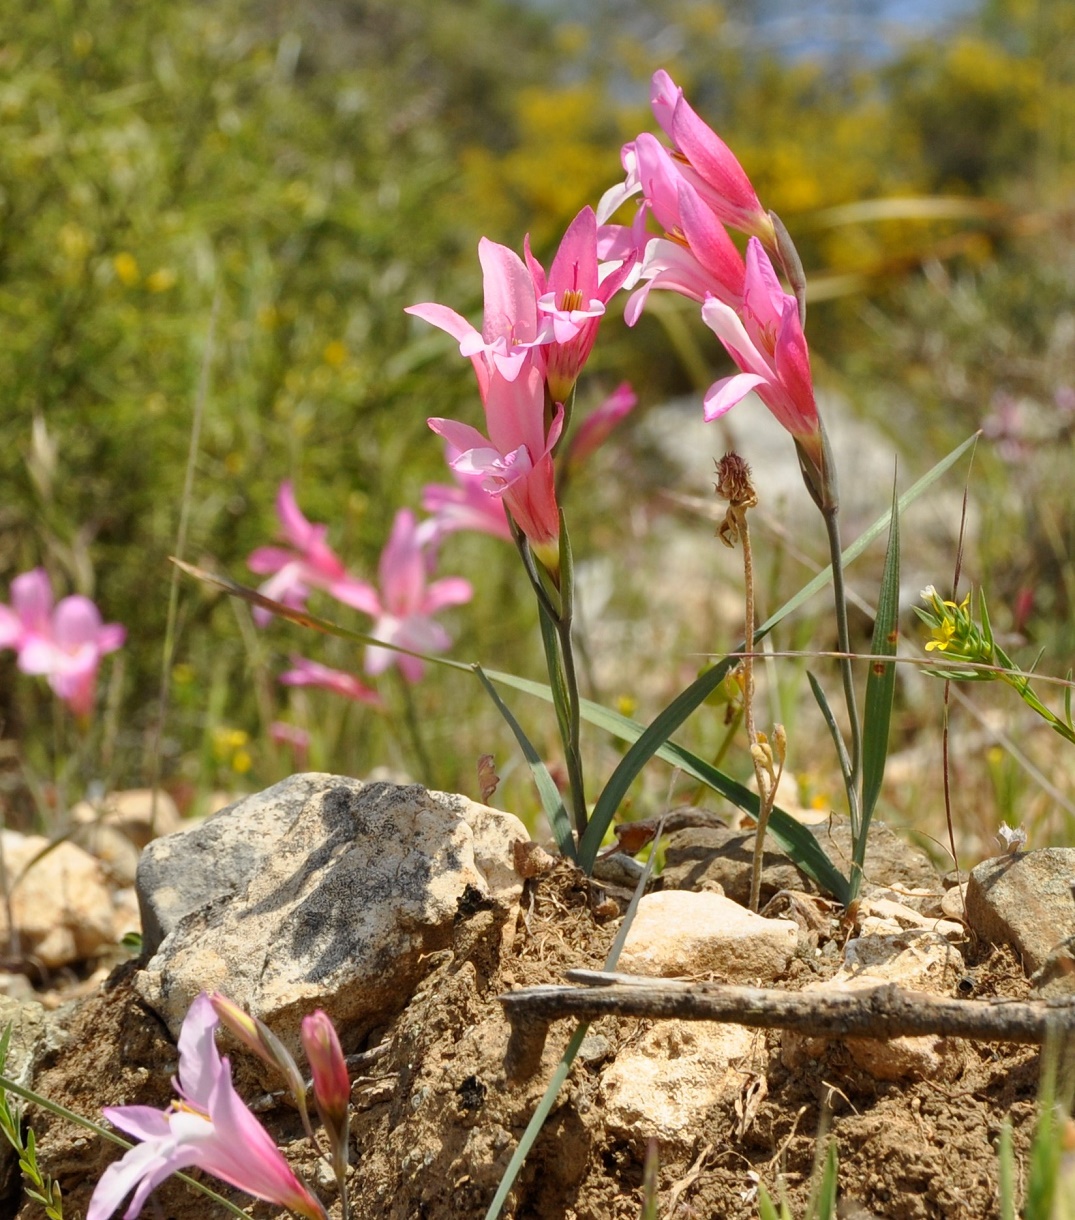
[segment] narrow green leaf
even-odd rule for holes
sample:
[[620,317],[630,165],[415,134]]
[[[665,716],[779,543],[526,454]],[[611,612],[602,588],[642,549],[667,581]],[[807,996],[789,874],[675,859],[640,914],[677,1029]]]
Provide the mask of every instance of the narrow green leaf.
[[[976,444],[979,434],[975,433],[934,466],[908,489],[898,500],[898,510],[901,515],[970,449]],[[831,582],[831,565],[820,572],[758,628],[756,639],[760,639],[777,624],[797,609]],[[842,557],[845,568],[858,557],[888,528],[893,511],[889,508],[879,517],[852,543],[843,550]]]
[[980,588],[978,598],[978,608],[981,621],[982,633],[991,650],[995,647],[995,642],[988,611],[984,590]]
[[808,681],[816,701],[831,735],[837,755],[842,774],[846,783],[850,778],[851,765],[843,735],[823,689],[815,675],[811,671],[807,671]]
[[759,1183],[758,1190],[758,1204],[760,1220],[782,1220],[771,1198],[763,1184]]
[[1064,698],[1064,703],[1065,721],[1068,727],[1075,729],[1075,725],[1072,720],[1072,670],[1069,669],[1066,675],[1067,686],[1065,687]]
[[[825,891],[845,903],[849,892],[847,880],[833,864],[810,832],[780,807],[775,807],[771,814],[768,831],[797,865]],[[658,749],[655,756],[703,783],[739,807],[756,816],[759,808],[758,795],[677,743],[668,741]],[[641,724],[619,713],[587,700],[581,700],[581,713],[584,719],[621,740],[635,742],[647,731]],[[551,697],[547,685],[496,671],[485,671],[491,680],[548,701]]]
[[662,710],[637,739],[614,770],[596,803],[586,830],[579,845],[579,863],[585,872],[590,872],[604,836],[631,785],[644,766],[660,749],[683,722],[708,695],[720,685],[740,659],[732,653],[706,671]]
[[[860,833],[863,843],[856,845],[856,863],[862,866],[865,856],[865,839],[881,788],[889,749],[891,717],[895,686],[896,662],[871,661],[867,677],[863,721],[862,822]],[[896,656],[898,641],[900,562],[899,512],[894,486],[892,521],[882,577],[871,647],[874,656]]]
[[823,1171],[821,1176],[816,1203],[812,1213],[816,1220],[835,1220],[837,1212],[838,1168],[838,1155],[835,1140],[830,1139],[826,1152]]
[[489,678],[480,666],[474,665],[474,671],[514,735],[530,768],[545,811],[562,855],[568,859],[576,859],[576,850],[569,818],[558,789],[542,759],[511,712],[501,698]]

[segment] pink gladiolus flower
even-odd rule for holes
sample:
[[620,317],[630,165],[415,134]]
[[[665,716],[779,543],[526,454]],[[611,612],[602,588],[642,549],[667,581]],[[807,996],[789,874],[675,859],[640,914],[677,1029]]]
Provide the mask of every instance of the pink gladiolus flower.
[[700,302],[712,296],[735,309],[741,306],[745,275],[744,262],[724,228],[688,184],[681,181],[678,186],[675,214],[677,225],[670,237],[653,239],[647,247],[640,277],[647,282],[630,299],[625,310],[625,321],[633,326],[640,315],[650,291],[656,288],[675,291]]
[[[367,582],[352,580],[347,591],[347,603],[376,619],[369,633],[386,642],[417,652],[442,652],[450,645],[451,640],[445,629],[431,617],[446,607],[470,601],[473,592],[470,583],[460,577],[448,577],[429,583],[432,549],[437,539],[431,522],[418,523],[411,510],[401,509],[396,515],[389,540],[382,553],[379,566],[379,590]],[[378,675],[394,664],[408,681],[415,682],[423,677],[425,666],[421,659],[371,645],[366,652],[366,672]]]
[[151,1191],[172,1173],[193,1165],[262,1200],[275,1203],[311,1220],[325,1220],[325,1211],[295,1175],[263,1126],[246,1107],[232,1085],[229,1060],[220,1055],[213,1038],[219,1022],[208,996],[203,991],[192,1004],[183,1023],[179,1041],[179,1073],[174,1085],[181,1098],[165,1111],[139,1105],[106,1108],[103,1113],[115,1126],[143,1141],[106,1169],[95,1189],[87,1213],[87,1220],[108,1220],[133,1188],[134,1194],[125,1214],[126,1220],[137,1217]]
[[18,667],[24,673],[45,676],[52,690],[77,716],[88,716],[93,708],[97,672],[103,656],[121,647],[127,635],[123,625],[103,623],[99,611],[92,601],[80,595],[64,597],[54,608],[50,581],[44,569],[39,568],[15,578],[11,586],[12,606],[0,606],[0,647],[12,647],[18,652]]
[[551,401],[561,403],[566,402],[581,370],[592,350],[606,303],[624,283],[632,270],[636,255],[629,253],[620,264],[598,264],[597,220],[592,209],[586,206],[577,215],[564,235],[547,277],[542,267],[531,255],[528,237],[525,243],[525,254],[538,298],[538,310],[552,323],[553,341],[545,348],[546,378]]
[[568,469],[573,471],[580,465],[598,448],[602,445],[614,429],[637,404],[637,396],[629,382],[624,381],[592,411],[574,432],[569,445],[566,461]]
[[454,469],[452,463],[461,455],[449,445],[445,455],[457,485],[427,484],[422,491],[422,508],[432,514],[433,531],[438,541],[447,534],[463,530],[469,530],[486,533],[509,542],[513,540],[502,499],[488,493],[483,487],[484,476],[480,474],[466,474]]
[[488,438],[472,426],[448,419],[430,418],[429,427],[446,439],[461,455],[452,462],[453,468],[463,475],[482,475],[482,485],[489,494],[502,497],[507,509],[545,567],[555,575],[559,566],[559,514],[556,498],[551,453],[563,426],[563,411],[558,409],[546,436],[544,419],[545,399],[543,374],[529,362],[520,376],[511,382],[496,374],[491,377],[485,402]]
[[704,397],[705,420],[718,419],[753,389],[780,423],[800,442],[820,472],[823,466],[820,424],[814,396],[807,345],[801,328],[796,298],[785,293],[759,240],[751,237],[748,245],[743,306],[737,311],[717,299],[709,299],[702,307],[702,318],[717,335],[741,371],[712,385]]
[[481,333],[453,309],[434,303],[421,303],[409,307],[404,311],[444,330],[458,340],[460,353],[471,359],[484,401],[490,374],[494,370],[509,382],[518,376],[530,351],[553,338],[552,323],[539,315],[533,280],[525,264],[513,250],[483,237],[479,243],[479,259],[483,268],[484,298],[483,326]]
[[321,688],[355,701],[380,706],[381,700],[377,692],[368,687],[352,674],[326,666],[292,653],[290,669],[281,674],[279,680],[282,684],[292,686],[312,686]]
[[757,236],[770,246],[774,243],[773,226],[744,170],[730,149],[697,115],[666,71],[658,70],[653,76],[651,86],[651,105],[658,122],[672,141],[675,149],[684,163],[682,171],[721,222],[750,235]]
[[[312,523],[305,518],[297,504],[291,481],[281,483],[276,502],[281,535],[289,547],[261,547],[252,552],[247,562],[251,570],[260,575],[272,576],[258,588],[260,593],[294,609],[303,609],[312,589],[321,588],[335,594],[337,588],[346,590],[349,580],[344,564],[326,542],[327,526]],[[270,612],[256,607],[253,612],[255,620],[262,626],[271,618]]]

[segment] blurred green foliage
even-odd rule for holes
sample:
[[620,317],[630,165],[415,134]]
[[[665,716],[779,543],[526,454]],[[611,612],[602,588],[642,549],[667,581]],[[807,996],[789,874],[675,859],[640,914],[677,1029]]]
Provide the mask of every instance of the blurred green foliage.
[[[130,783],[148,775],[173,551],[198,379],[211,346],[209,389],[195,471],[187,555],[244,577],[246,554],[274,534],[273,497],[281,479],[294,478],[300,504],[359,575],[371,576],[396,508],[418,503],[422,482],[446,479],[428,414],[478,418],[470,374],[446,338],[402,314],[411,302],[440,299],[469,314],[481,307],[475,245],[482,232],[520,249],[524,232],[547,259],[571,215],[619,178],[618,146],[652,123],[647,106],[649,73],[665,65],[740,156],[762,195],[794,232],[819,296],[809,323],[817,375],[906,438],[924,438],[923,464],[1012,398],[1022,404],[1059,497],[1000,495],[1000,486],[1043,487],[1037,458],[987,455],[983,562],[998,559],[997,619],[1027,581],[1043,591],[1021,627],[1070,649],[1072,507],[1057,439],[1071,445],[1056,407],[1073,384],[1071,188],[1075,165],[1075,9],[1059,0],[991,0],[947,40],[909,43],[886,62],[783,60],[740,37],[751,7],[681,0],[593,5],[568,20],[499,0],[344,0],[307,9],[239,3],[9,0],[0,66],[0,352],[0,592],[16,573],[45,562],[59,592],[86,591],[131,631],[113,704],[112,781]],[[271,677],[289,650],[354,667],[345,650],[277,626],[257,634],[242,608],[184,583],[163,770],[201,784],[266,783],[289,766],[264,735],[282,699]],[[485,538],[452,538],[443,557],[477,584],[474,607],[453,617],[457,656],[537,675],[539,656],[510,551]],[[686,310],[674,355],[656,313],[630,334],[609,322],[592,364],[605,389],[629,375],[646,404],[696,385],[716,361],[716,342]],[[471,787],[472,760],[502,736],[494,712],[456,675],[434,674],[412,693],[440,784]],[[313,746],[316,765],[363,773],[375,764],[406,765],[412,754],[379,715],[308,693],[291,697],[323,730]],[[576,546],[612,552],[639,483],[606,478],[573,490]],[[47,737],[50,700],[0,656],[0,718],[9,739]],[[875,198],[940,195],[994,200],[996,208],[930,220],[910,209],[882,220],[851,219],[832,210]],[[227,731],[250,734],[241,775],[220,754]],[[637,658],[627,656],[623,691],[630,696]],[[668,663],[669,695],[684,667]]]

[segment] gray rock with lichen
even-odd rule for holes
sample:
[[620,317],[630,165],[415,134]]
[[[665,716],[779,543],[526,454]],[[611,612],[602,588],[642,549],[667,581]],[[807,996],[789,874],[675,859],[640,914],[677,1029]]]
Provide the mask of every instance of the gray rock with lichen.
[[135,983],[140,994],[176,1034],[191,1000],[202,990],[219,990],[266,1022],[287,1042],[295,1042],[301,1016],[320,1006],[348,1038],[358,1038],[400,1011],[427,969],[428,955],[452,943],[454,926],[480,910],[499,912],[501,923],[522,890],[513,865],[513,844],[529,837],[517,818],[456,796],[388,783],[370,783],[323,774],[301,774],[219,812],[201,825],[149,844],[139,868],[137,885],[150,957]]

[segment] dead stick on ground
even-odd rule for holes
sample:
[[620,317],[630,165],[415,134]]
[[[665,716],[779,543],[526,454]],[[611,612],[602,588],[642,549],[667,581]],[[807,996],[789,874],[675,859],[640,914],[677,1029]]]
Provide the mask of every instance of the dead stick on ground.
[[807,1036],[885,1038],[931,1034],[963,1037],[975,1040],[1040,1044],[1051,1034],[1075,1034],[1075,997],[1051,1001],[963,1000],[916,993],[888,984],[849,993],[798,992],[708,983],[690,983],[574,969],[567,977],[587,987],[552,985],[519,990],[499,997],[512,1028],[504,1065],[512,1079],[525,1079],[537,1071],[550,1022],[562,1018],[589,1020],[610,1016],[716,1021],[758,1028],[790,1029]]

